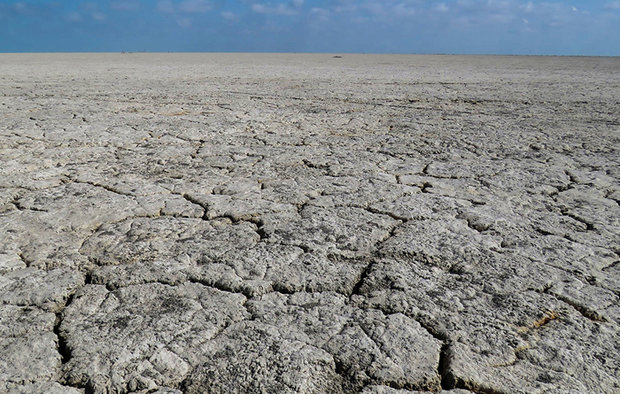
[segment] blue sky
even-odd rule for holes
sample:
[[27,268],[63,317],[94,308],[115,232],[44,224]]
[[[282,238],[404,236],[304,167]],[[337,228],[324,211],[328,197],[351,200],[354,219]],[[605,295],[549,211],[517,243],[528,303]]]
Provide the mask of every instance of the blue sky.
[[69,0],[0,0],[0,52],[65,51],[214,51],[237,52],[257,51],[282,52],[439,53],[591,55],[620,56],[620,0],[527,1],[517,0],[240,0],[111,0],[90,1]]

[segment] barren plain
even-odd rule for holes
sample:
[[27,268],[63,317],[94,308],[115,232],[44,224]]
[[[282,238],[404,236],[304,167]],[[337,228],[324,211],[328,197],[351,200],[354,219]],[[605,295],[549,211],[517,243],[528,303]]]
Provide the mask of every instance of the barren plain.
[[15,393],[163,393],[240,392],[289,393],[402,393],[423,391],[460,393],[575,392],[619,393],[620,387],[620,59],[539,57],[215,54],[1,54],[0,61],[0,391]]

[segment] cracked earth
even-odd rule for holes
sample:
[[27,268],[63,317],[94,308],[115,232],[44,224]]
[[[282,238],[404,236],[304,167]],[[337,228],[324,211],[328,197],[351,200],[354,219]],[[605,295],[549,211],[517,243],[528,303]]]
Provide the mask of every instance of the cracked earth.
[[167,54],[3,55],[0,63],[0,391],[15,393],[194,393],[211,392],[366,393],[446,392],[455,393],[580,392],[619,393],[620,359],[620,60],[613,58],[467,57],[431,56]]

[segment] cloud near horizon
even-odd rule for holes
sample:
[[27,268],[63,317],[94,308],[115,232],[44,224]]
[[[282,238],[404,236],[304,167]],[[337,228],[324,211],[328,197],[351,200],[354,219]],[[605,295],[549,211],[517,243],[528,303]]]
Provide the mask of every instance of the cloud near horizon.
[[139,0],[64,1],[49,0],[7,0],[0,4],[0,52],[19,51],[254,51],[421,53],[490,53],[507,54],[620,55],[620,1],[461,0],[430,1],[426,0],[162,0],[155,1]]
[[160,0],[157,4],[157,10],[164,12],[171,13],[177,12],[188,13],[206,13],[212,9],[212,5],[209,1],[205,0],[185,0],[177,2],[170,0]]

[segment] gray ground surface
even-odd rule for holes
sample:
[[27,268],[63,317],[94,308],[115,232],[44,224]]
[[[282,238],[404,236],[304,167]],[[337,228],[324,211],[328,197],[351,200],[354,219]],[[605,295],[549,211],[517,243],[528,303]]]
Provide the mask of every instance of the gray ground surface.
[[618,392],[620,388],[620,164],[620,59],[590,58],[404,56],[107,54],[93,55],[4,55],[0,60],[0,390],[17,393],[140,392],[334,392],[395,393],[448,390],[452,393],[576,392]]

